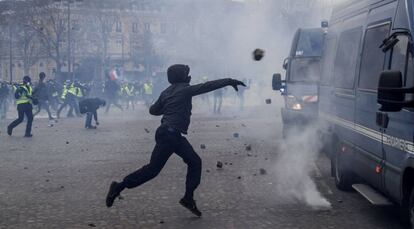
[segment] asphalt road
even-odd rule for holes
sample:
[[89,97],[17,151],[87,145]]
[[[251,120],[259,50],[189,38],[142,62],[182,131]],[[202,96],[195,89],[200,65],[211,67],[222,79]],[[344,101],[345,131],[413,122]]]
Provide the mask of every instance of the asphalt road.
[[[125,112],[113,111],[111,116],[101,115],[101,126],[96,130],[83,130],[83,119],[62,119],[51,128],[46,118],[35,119],[32,139],[23,138],[23,125],[16,129],[12,138],[6,135],[5,130],[8,120],[0,122],[0,228],[192,228],[377,228],[403,229],[398,217],[398,207],[382,208],[370,205],[363,197],[354,192],[342,192],[337,190],[329,173],[329,161],[321,154],[315,162],[310,161],[309,180],[314,181],[321,196],[331,202],[331,208],[322,208],[308,205],[304,200],[280,191],[281,180],[285,175],[277,168],[284,142],[281,137],[281,124],[277,109],[270,105],[250,109],[240,114],[209,115],[204,112],[196,112],[193,117],[188,138],[203,160],[202,183],[196,193],[196,200],[203,213],[203,218],[195,218],[177,203],[184,192],[186,166],[177,155],[172,156],[164,169],[158,177],[138,188],[124,191],[122,200],[116,200],[113,208],[106,208],[104,199],[111,180],[117,180],[147,163],[154,144],[153,135],[159,123],[159,118],[149,116],[143,108]],[[218,161],[224,162],[223,170],[215,168]],[[285,168],[295,170],[296,166],[293,162]],[[294,175],[307,179],[307,173]],[[292,181],[298,177],[286,178]],[[294,191],[302,192],[301,187]]]

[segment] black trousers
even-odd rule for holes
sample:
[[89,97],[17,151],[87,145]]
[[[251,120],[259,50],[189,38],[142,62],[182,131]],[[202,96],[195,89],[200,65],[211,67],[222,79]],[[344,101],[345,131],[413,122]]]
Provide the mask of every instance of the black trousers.
[[117,99],[111,99],[107,100],[107,101],[105,113],[107,114],[109,111],[111,105],[113,105],[120,109],[122,112],[123,110],[123,109],[121,105],[119,104]]
[[96,122],[97,120],[97,111],[93,111],[95,112],[88,112],[86,113],[85,128],[91,128],[92,126],[92,119],[93,117]]
[[175,153],[182,158],[187,165],[186,188],[186,194],[192,194],[199,184],[200,184],[202,167],[202,161],[186,138],[182,136],[178,131],[165,126],[160,126],[157,130],[155,135],[156,145],[151,155],[150,163],[137,170],[124,178],[123,183],[128,189],[134,188],[156,177],[160,172],[172,154]]
[[18,118],[9,125],[8,128],[13,129],[21,123],[22,123],[24,119],[24,115],[26,115],[27,119],[26,131],[25,132],[26,135],[30,135],[31,133],[33,119],[33,115],[32,110],[33,108],[31,104],[29,103],[24,103],[26,104],[21,104],[17,105],[18,114]]
[[50,106],[48,101],[46,100],[39,100],[38,109],[34,114],[34,116],[35,116],[40,113],[40,112],[42,109],[46,110],[46,111],[48,114],[49,119],[53,119],[53,118],[50,111],[49,106]]
[[77,101],[75,97],[71,95],[67,95],[67,96],[64,101],[59,108],[57,112],[57,117],[60,118],[60,114],[63,109],[68,105],[70,106],[67,116],[69,117],[73,117],[73,110],[75,110],[76,115],[80,116],[79,107]]

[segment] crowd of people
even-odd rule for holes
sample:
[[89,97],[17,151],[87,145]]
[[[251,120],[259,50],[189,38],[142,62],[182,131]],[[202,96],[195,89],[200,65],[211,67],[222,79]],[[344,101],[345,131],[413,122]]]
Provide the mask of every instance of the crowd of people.
[[[79,102],[87,98],[91,98],[98,97],[105,100],[107,104],[105,112],[108,113],[113,105],[121,110],[126,109],[135,109],[135,105],[140,102],[149,106],[154,101],[154,88],[153,84],[150,80],[131,82],[108,78],[105,82],[96,82],[84,83],[77,80],[67,80],[63,82],[59,82],[53,79],[46,80],[46,76],[43,72],[39,74],[39,78],[37,82],[29,82],[33,89],[32,95],[37,101],[33,108],[33,115],[36,116],[43,110],[47,113],[49,119],[53,120],[62,116],[62,112],[66,111],[66,117],[70,117],[81,116],[79,106]],[[5,119],[9,110],[13,108],[16,103],[15,92],[20,87],[21,83],[13,83],[0,81],[0,119]]]
[[[135,110],[137,104],[144,104],[148,107],[154,102],[154,98],[158,95],[163,86],[157,87],[150,79],[139,81],[127,81],[108,78],[104,81],[93,81],[88,83],[84,83],[78,80],[68,80],[61,82],[51,79],[47,79],[46,73],[41,72],[37,81],[30,84],[33,86],[33,96],[37,99],[38,103],[33,108],[33,115],[36,116],[43,110],[47,113],[49,120],[54,120],[62,117],[62,112],[66,113],[63,117],[78,117],[82,116],[79,107],[79,102],[87,98],[93,98],[97,97],[106,100],[106,106],[105,113],[108,114],[111,108],[115,107],[122,111],[125,109]],[[200,102],[210,109],[214,114],[221,114],[224,97],[225,98],[231,99],[231,95],[236,101],[240,110],[243,110],[244,104],[245,90],[249,89],[250,82],[243,80],[248,87],[241,89],[237,94],[231,93],[230,96],[226,89],[222,89],[215,91],[211,94],[201,95]],[[0,119],[6,119],[8,111],[16,105],[16,99],[14,95],[20,84],[0,81]],[[199,83],[209,80],[205,77]]]

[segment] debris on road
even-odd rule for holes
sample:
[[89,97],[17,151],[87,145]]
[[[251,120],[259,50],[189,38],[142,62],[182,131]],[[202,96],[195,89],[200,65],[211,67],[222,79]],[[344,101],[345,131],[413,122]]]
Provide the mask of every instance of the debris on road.
[[267,171],[265,169],[261,168],[260,171],[261,176],[262,175],[266,175],[267,173]]
[[206,149],[206,146],[203,144],[201,144],[200,147],[202,149]]
[[271,99],[267,99],[265,100],[266,104],[271,104],[272,102],[272,100]]
[[250,144],[248,145],[247,145],[245,149],[247,150],[245,151],[251,151],[252,148]]
[[89,223],[88,226],[91,227],[96,227],[96,225],[92,223]]
[[146,133],[150,133],[150,131],[146,128],[144,129]]
[[66,141],[66,144],[69,144],[69,141]]
[[218,161],[216,166],[217,166],[218,169],[222,169],[223,167],[223,163],[220,161]]
[[239,133],[233,133],[233,137],[235,138],[239,138]]
[[241,179],[241,176],[238,176],[237,179]]
[[209,173],[211,171],[207,169],[206,172]]

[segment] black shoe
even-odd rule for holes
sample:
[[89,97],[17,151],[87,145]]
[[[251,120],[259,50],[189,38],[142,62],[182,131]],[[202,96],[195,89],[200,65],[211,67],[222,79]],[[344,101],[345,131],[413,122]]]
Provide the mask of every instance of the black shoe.
[[33,137],[33,135],[31,134],[25,134],[24,137],[29,138]]
[[189,200],[182,198],[179,202],[181,205],[189,210],[195,215],[199,217],[203,216],[202,215],[202,214],[198,209],[196,205],[196,202],[193,200]]
[[10,136],[12,136],[12,128],[8,127],[7,130],[7,134]]
[[106,206],[108,207],[112,207],[113,204],[115,199],[119,196],[121,191],[119,187],[119,183],[114,181],[114,182],[111,183],[106,199]]

